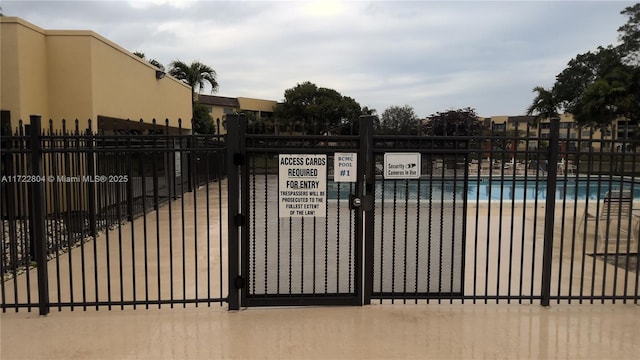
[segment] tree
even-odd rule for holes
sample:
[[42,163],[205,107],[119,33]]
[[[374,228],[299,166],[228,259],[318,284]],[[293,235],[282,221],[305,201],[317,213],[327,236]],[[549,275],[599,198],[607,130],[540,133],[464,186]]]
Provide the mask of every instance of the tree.
[[203,105],[199,104],[195,104],[193,108],[193,116],[192,131],[197,134],[215,134],[216,132],[215,126],[211,115],[207,107]]
[[574,113],[578,112],[581,105],[581,97],[590,85],[594,83],[596,80],[605,76],[609,73],[623,65],[621,55],[617,49],[611,46],[605,47],[598,47],[597,51],[577,55],[574,59],[571,59],[564,70],[556,76],[556,81],[553,88],[553,92],[556,98],[558,105],[566,112]]
[[147,59],[144,53],[137,51],[135,52],[133,52],[133,54],[141,59],[146,61],[152,65],[164,71],[165,69],[164,65],[161,64],[161,63],[154,59]]
[[187,64],[181,61],[177,60],[170,63],[169,74],[179,80],[183,81],[191,87],[192,93],[192,104],[197,103],[197,96],[196,89],[201,92],[207,83],[212,87],[211,93],[217,92],[219,86],[216,78],[217,75],[214,69],[198,61],[194,61],[190,64]]
[[558,112],[559,104],[556,98],[556,95],[553,90],[548,90],[542,87],[538,86],[533,89],[537,94],[532,103],[527,110],[527,116],[535,115],[535,120],[537,124],[539,120],[558,116]]
[[284,91],[284,101],[276,106],[274,116],[286,130],[311,134],[332,134],[349,133],[352,129],[354,122],[361,114],[361,107],[354,99],[342,95],[334,89],[319,87],[308,81]]
[[473,108],[468,107],[462,109],[450,110],[443,112],[438,112],[429,116],[427,121],[423,128],[426,135],[433,136],[476,136],[480,134],[482,130],[482,123]]
[[561,111],[572,113],[578,125],[598,127],[605,130],[617,117],[625,117],[633,124],[640,124],[640,79],[638,63],[640,50],[640,3],[624,9],[621,13],[629,17],[627,23],[618,29],[620,44],[616,46],[598,47],[596,51],[579,54],[569,62],[564,70],[556,76],[556,81],[552,89],[547,90],[537,86],[534,90],[538,94],[529,108],[529,114],[536,114],[539,118],[550,117]]
[[640,62],[640,2],[624,9],[621,13],[629,18],[626,24],[625,24],[618,29],[619,37],[619,41],[621,41],[621,51],[628,61],[636,63]]
[[382,134],[417,134],[420,129],[420,121],[413,108],[408,105],[401,106],[392,106],[388,108],[382,113],[378,127],[375,131]]
[[604,129],[614,120],[619,117],[624,117],[630,120],[634,124],[638,124],[640,120],[640,106],[639,69],[628,69],[618,68],[605,76],[598,79],[587,88],[580,100],[580,105],[575,114],[578,124],[599,126]]
[[[482,130],[482,124],[474,109],[469,107],[461,109],[454,109],[436,113],[429,116],[423,128],[424,135],[431,136],[443,137],[442,141],[432,141],[433,146],[437,148],[446,149],[465,148],[468,146],[475,148],[480,146],[473,137],[481,134]],[[470,137],[470,139],[457,140],[446,138],[451,136],[461,136]]]

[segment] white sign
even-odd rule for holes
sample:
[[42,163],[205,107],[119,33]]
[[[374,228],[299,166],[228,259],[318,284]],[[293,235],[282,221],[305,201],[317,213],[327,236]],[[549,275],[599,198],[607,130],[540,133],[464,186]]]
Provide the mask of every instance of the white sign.
[[421,153],[384,153],[384,179],[418,179],[421,174]]
[[174,168],[176,177],[180,177],[181,175],[181,153],[177,151],[174,156],[175,162]]
[[278,159],[279,163],[279,217],[326,217],[326,190],[327,184],[326,179],[327,155],[285,154],[280,154]]
[[334,182],[357,182],[357,153],[334,153]]

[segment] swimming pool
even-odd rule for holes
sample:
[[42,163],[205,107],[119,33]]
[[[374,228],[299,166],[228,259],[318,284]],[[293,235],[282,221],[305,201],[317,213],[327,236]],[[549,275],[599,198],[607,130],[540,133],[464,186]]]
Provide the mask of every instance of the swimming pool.
[[[475,179],[468,181],[466,194],[468,201],[485,201],[489,200],[522,201],[546,200],[548,195],[546,180],[522,179],[509,180],[511,179],[483,179]],[[394,193],[397,200],[412,199],[453,200],[455,195],[456,200],[462,199],[465,194],[464,180],[431,180],[380,180],[375,183],[376,199],[394,199]],[[633,183],[632,181],[616,179],[611,180],[607,177],[600,180],[596,178],[561,179],[557,181],[556,186],[555,199],[560,200],[564,199],[571,200],[601,199],[609,189],[633,189],[634,197],[640,200],[640,183]],[[327,185],[327,194],[329,199],[336,199],[339,193],[341,199],[347,199],[354,186],[347,183],[336,183],[329,181]]]

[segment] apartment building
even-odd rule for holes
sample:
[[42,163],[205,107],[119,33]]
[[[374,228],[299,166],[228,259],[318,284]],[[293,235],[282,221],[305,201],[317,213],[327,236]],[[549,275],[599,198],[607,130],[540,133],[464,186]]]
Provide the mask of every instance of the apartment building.
[[227,97],[198,94],[198,103],[208,108],[210,112],[215,124],[220,121],[220,134],[226,134],[226,119],[228,114],[233,114],[241,112],[247,113],[251,113],[253,118],[263,121],[267,121],[273,117],[274,112],[277,102],[272,100],[268,100],[243,97]]
[[[633,129],[624,118],[616,119],[609,129],[603,129],[577,126],[573,114],[560,114],[559,135],[560,145],[568,150],[576,151],[598,150],[609,150],[622,151],[625,146],[621,140],[633,137]],[[551,124],[549,119],[542,119],[536,124],[534,116],[494,116],[484,119],[484,125],[495,132],[516,131],[523,137],[528,133],[529,137],[540,137],[541,141],[550,137],[550,130]],[[517,149],[522,150],[528,145],[531,150],[543,145],[536,141],[520,142]]]

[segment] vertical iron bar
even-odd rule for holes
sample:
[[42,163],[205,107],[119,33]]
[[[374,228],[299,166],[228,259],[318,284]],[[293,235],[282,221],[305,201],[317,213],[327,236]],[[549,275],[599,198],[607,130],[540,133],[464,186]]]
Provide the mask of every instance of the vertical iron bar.
[[[142,194],[142,208],[143,246],[144,268],[144,280],[145,302],[145,309],[149,309],[149,278],[148,255],[148,240],[147,242],[148,235],[147,226],[148,228],[147,219],[147,209],[146,202],[147,192],[145,168],[146,166],[141,159],[146,158],[145,154],[149,155],[152,158],[154,154],[152,149],[150,153],[144,152],[140,153],[139,162],[139,172],[141,180]],[[147,145],[145,139],[141,137],[142,146],[146,147]]]
[[[158,138],[156,119],[153,119],[153,134],[152,147],[156,152],[153,157],[152,164],[153,188],[154,205],[156,226],[156,245],[157,285],[157,292],[158,300],[162,299],[161,292],[162,285],[161,280],[161,246],[159,206],[159,177],[157,165],[157,158],[160,156],[165,157],[171,155],[172,153],[168,151],[169,141],[165,141],[164,144],[165,149],[159,149],[157,140]],[[165,165],[163,170],[165,179],[169,178],[168,177],[169,168]],[[158,308],[162,308],[160,300],[158,303]],[[165,182],[165,186],[169,187],[169,182]],[[163,164],[167,164],[166,160]]]
[[550,131],[549,151],[547,173],[547,193],[545,213],[544,242],[543,250],[541,306],[549,306],[551,285],[553,246],[554,218],[555,214],[555,198],[556,186],[557,168],[559,129],[560,118],[556,117],[551,118]]
[[498,218],[497,245],[496,270],[496,303],[499,303],[500,295],[500,279],[502,262],[503,224],[504,202],[504,197],[505,189],[504,185],[505,179],[505,158],[507,147],[512,147],[507,133],[508,123],[507,121],[503,130],[502,136],[504,140],[500,155],[500,170],[499,204]]
[[[88,195],[89,217],[90,234],[95,240],[97,237],[97,226],[96,185],[96,181],[88,181]],[[95,166],[95,141],[93,131],[91,125],[90,121],[86,131],[88,147],[87,145],[87,160],[88,174],[90,179],[95,179],[96,175]]]
[[[56,234],[55,239],[55,250],[56,286],[57,294],[58,310],[61,311],[61,288],[60,265],[60,251],[62,247],[62,243],[61,234],[63,233],[60,221],[55,221],[54,230]],[[49,182],[52,195],[51,199],[52,203],[51,208],[55,219],[62,219],[60,208],[61,200],[60,188],[57,181]],[[53,175],[55,180],[57,179],[60,154],[54,153],[50,156],[49,165],[50,170],[46,173]],[[51,136],[55,135],[52,122],[50,119],[48,132]],[[58,148],[59,142],[52,139],[50,143],[50,148]]]
[[[269,269],[268,262],[268,222],[269,213],[268,211],[269,207],[268,190],[268,162],[269,154],[264,154],[264,160],[263,164],[264,168],[264,208],[264,269],[264,292],[268,294],[268,267]],[[255,215],[254,218],[255,221]]]
[[239,258],[240,254],[241,235],[240,228],[235,222],[236,214],[240,214],[241,210],[240,206],[241,198],[244,194],[241,190],[242,179],[241,174],[241,165],[236,162],[243,156],[244,144],[244,135],[246,128],[246,123],[236,115],[228,115],[227,124],[228,131],[227,136],[227,143],[228,203],[228,288],[228,298],[229,310],[238,310],[240,307],[240,289],[236,288],[235,284],[236,278],[241,274],[239,273],[241,263]]
[[[203,154],[205,157],[205,172],[206,176],[205,187],[205,197],[206,219],[206,248],[207,256],[206,260],[207,272],[207,278],[206,282],[207,286],[207,306],[211,307],[211,252],[210,209],[211,206],[210,201],[209,184],[211,180],[210,173],[211,170],[210,165],[210,158],[212,157],[217,160],[218,153],[217,150],[209,149],[204,149]],[[202,140],[206,142],[204,146],[208,148],[207,144],[210,145],[209,140]],[[218,221],[218,227],[221,228],[222,224]],[[215,180],[216,175],[214,175]]]
[[[41,315],[46,315],[50,312],[48,281],[47,260],[47,245],[44,227],[45,216],[44,205],[44,182],[35,181],[31,183],[31,203],[33,218],[29,220],[33,223],[33,235],[35,243],[35,259],[37,264],[39,313]],[[41,115],[30,115],[31,131],[31,173],[40,177],[44,176],[42,169],[41,119]]]
[[[191,144],[191,135],[187,135],[180,138],[180,149],[179,149],[181,160],[181,174],[180,197],[180,213],[181,235],[181,259],[182,268],[181,266],[182,274],[182,300],[185,300],[186,296],[186,238],[185,231],[186,227],[185,218],[185,197],[184,180],[185,167],[182,166],[184,157],[183,155],[186,153],[187,159],[187,167],[186,171],[187,175],[187,192],[191,192],[191,174],[192,170],[191,165],[192,165],[190,160],[192,155],[190,152]],[[186,303],[182,301],[183,308],[186,308]],[[186,147],[183,141],[186,136]],[[182,134],[182,129],[180,129],[180,133]]]
[[[82,302],[83,310],[86,311],[87,307],[87,298],[86,291],[87,289],[86,274],[85,235],[86,237],[85,228],[86,213],[85,204],[86,194],[84,190],[84,184],[78,181],[75,185],[77,190],[76,195],[76,203],[79,209],[78,218],[80,220],[79,237],[81,264]],[[73,176],[80,177],[86,167],[83,163],[83,143],[82,138],[83,132],[80,131],[78,118],[75,121],[75,149],[74,153],[75,167]]]
[[[223,267],[224,263],[223,254],[223,225],[222,218],[223,220],[222,197],[222,179],[223,175],[221,170],[225,164],[225,160],[228,150],[226,149],[228,145],[227,139],[225,139],[225,150],[221,150],[217,159],[219,163],[216,167],[218,170],[216,174],[218,185],[218,215],[219,231],[218,235],[219,237],[218,241],[219,249],[218,247],[219,255],[219,292],[220,298],[223,298]],[[218,118],[217,125],[218,135],[220,131],[220,123]],[[229,242],[227,238],[224,243],[228,244]],[[218,138],[218,144],[220,141],[219,136]],[[222,300],[219,305],[222,306]],[[225,167],[225,173],[227,172]]]
[[[165,133],[167,141],[167,146],[170,147],[168,154],[170,158],[169,164],[174,164],[166,171],[169,171],[168,178],[170,179],[169,184],[173,189],[173,194],[169,194],[168,205],[168,221],[169,232],[168,236],[169,248],[169,275],[170,297],[170,307],[173,308],[174,302],[174,274],[173,251],[173,235],[172,206],[173,200],[177,200],[177,188],[176,183],[177,177],[175,165],[176,165],[175,159],[177,154],[175,150],[175,140],[169,136],[169,120],[165,118]],[[181,119],[178,119],[178,140],[181,141]]]
[[[194,245],[194,289],[195,307],[198,307],[198,245],[198,237],[197,228],[198,230],[197,221],[198,217],[197,204],[197,195],[199,184],[198,176],[194,176],[193,177],[194,184],[193,187],[193,224],[194,228],[193,233]],[[199,150],[198,140],[193,133],[193,126],[192,129],[192,133],[191,137],[192,141],[191,145],[190,158],[195,158],[195,160],[200,159],[195,156],[202,156]],[[191,172],[196,175],[195,169]],[[194,160],[190,163],[193,164]],[[186,301],[186,294],[185,299]],[[184,223],[184,217],[183,220]]]
[[[246,223],[248,227],[247,231],[250,237],[250,247],[251,251],[249,255],[250,259],[248,263],[250,267],[250,271],[246,274],[250,274],[249,279],[251,294],[256,294],[256,216],[256,199],[256,157],[259,155],[256,153],[251,155],[247,165],[249,167],[248,174],[250,178],[248,195],[250,203],[249,207],[251,216],[251,221]],[[264,215],[266,220],[268,215],[266,212]],[[264,240],[266,246],[266,237]]]
[[90,235],[93,239],[92,243],[93,247],[94,282],[95,286],[94,292],[96,305],[96,310],[98,310],[99,290],[98,258],[97,249],[97,227],[98,223],[97,216],[97,198],[95,176],[96,178],[95,163],[95,142],[94,135],[91,124],[89,120],[88,127],[85,132],[87,136],[85,144],[86,152],[88,174],[90,179],[87,184],[88,188],[89,224]]
[[[135,213],[134,203],[135,199],[133,191],[133,182],[129,181],[127,184],[127,195],[128,217],[130,231],[131,251],[131,269],[133,309],[136,309],[136,269],[135,246],[135,229],[134,225]],[[128,178],[133,179],[133,161],[132,157],[127,157],[126,165],[127,167]],[[128,122],[127,141],[127,149],[131,149],[132,145],[131,141],[133,136],[130,130],[131,121]],[[140,178],[144,181],[143,177]]]

